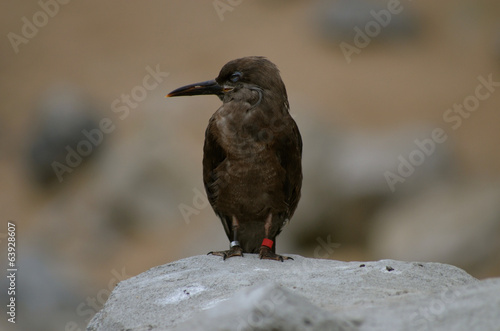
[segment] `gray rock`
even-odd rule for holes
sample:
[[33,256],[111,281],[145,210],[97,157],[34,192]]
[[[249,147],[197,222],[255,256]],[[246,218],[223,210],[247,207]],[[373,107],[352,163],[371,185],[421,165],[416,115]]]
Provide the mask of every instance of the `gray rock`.
[[311,259],[293,255],[294,260],[281,263],[275,261],[259,260],[257,255],[247,254],[242,258],[232,258],[225,261],[216,256],[196,256],[153,268],[148,271],[120,283],[112,293],[104,307],[89,323],[88,330],[205,330],[400,330],[447,329],[466,330],[477,327],[483,330],[493,330],[500,320],[497,313],[500,306],[500,279],[479,281],[462,270],[450,265],[435,263],[418,263],[384,260],[373,262],[342,262],[330,260]]
[[302,296],[276,284],[269,283],[262,285],[256,285],[239,291],[234,297],[222,302],[212,309],[207,309],[189,321],[180,325],[176,330],[205,330],[209,331],[226,330],[281,330],[286,331],[321,330],[327,331],[338,330],[357,330],[356,322],[330,314],[329,312],[314,305]]

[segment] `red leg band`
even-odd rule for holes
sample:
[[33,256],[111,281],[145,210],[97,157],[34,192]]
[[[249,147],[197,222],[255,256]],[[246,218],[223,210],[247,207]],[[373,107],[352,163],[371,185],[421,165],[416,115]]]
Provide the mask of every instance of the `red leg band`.
[[274,243],[272,240],[265,238],[264,237],[262,244],[262,246],[265,246],[269,248],[273,248],[272,247]]

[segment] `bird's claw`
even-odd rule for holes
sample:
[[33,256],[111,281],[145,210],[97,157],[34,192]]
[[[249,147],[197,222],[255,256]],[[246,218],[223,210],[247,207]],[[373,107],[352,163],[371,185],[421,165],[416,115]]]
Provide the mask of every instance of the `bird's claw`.
[[259,253],[260,260],[261,259],[265,259],[279,261],[283,262],[285,260],[293,260],[293,258],[285,256],[279,255],[273,252],[269,247],[265,246],[261,246]]
[[243,251],[241,247],[239,246],[234,246],[230,249],[225,251],[212,251],[207,254],[207,255],[211,255],[222,256],[224,261],[227,257],[228,258],[235,256],[239,256],[243,257]]

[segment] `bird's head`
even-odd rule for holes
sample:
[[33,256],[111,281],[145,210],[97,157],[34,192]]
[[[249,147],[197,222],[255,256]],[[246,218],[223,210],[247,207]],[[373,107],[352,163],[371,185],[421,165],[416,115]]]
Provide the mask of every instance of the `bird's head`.
[[227,94],[233,93],[242,88],[259,89],[273,94],[277,97],[283,97],[287,103],[287,98],[285,86],[281,79],[278,67],[264,57],[256,56],[250,56],[233,60],[224,65],[217,78],[213,80],[187,85],[179,88],[169,93],[166,97],[201,95],[212,94],[217,95],[222,101]]

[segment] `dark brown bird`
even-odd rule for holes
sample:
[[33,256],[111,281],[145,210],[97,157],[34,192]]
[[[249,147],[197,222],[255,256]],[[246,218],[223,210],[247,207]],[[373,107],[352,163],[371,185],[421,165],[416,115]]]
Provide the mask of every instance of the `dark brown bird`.
[[273,63],[263,57],[252,56],[233,60],[224,65],[216,79],[185,86],[168,93],[167,97],[213,94],[218,96],[224,103],[211,117],[205,135],[203,166],[203,179],[208,198],[215,212],[221,220],[230,243],[230,250],[208,253],[224,257],[241,256],[245,253],[259,253],[260,259],[282,260],[292,258],[276,255],[276,238],[295,211],[299,200],[302,181],[301,161],[302,141],[297,125],[290,115],[286,90],[278,69]]

